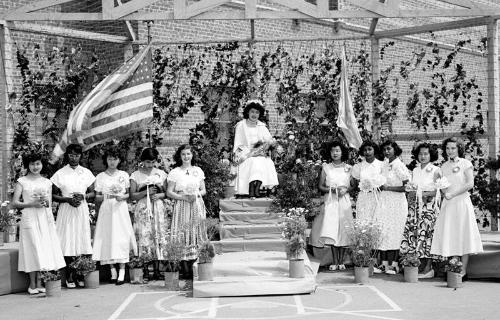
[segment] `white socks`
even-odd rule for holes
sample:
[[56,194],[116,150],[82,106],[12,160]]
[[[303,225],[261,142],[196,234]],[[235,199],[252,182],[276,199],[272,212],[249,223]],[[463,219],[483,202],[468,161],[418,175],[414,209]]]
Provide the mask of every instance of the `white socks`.
[[110,268],[111,272],[111,279],[113,280],[117,279],[117,273],[116,268],[112,267]]
[[119,269],[118,280],[119,281],[124,281],[125,271],[125,269]]

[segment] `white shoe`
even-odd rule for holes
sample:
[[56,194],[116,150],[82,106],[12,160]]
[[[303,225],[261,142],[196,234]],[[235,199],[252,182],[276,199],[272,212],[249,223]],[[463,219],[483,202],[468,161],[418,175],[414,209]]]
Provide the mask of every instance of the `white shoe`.
[[334,264],[330,265],[328,269],[330,270],[328,271],[334,271],[338,270],[338,269],[337,265],[332,265]]
[[37,290],[41,293],[45,293],[46,291],[46,289],[42,287],[37,288],[35,289]]
[[76,286],[74,282],[66,282],[66,285],[68,289],[72,289],[77,287]]
[[435,274],[434,269],[431,269],[430,271],[424,274],[419,274],[418,277],[420,279],[427,279],[434,278]]
[[28,290],[27,290],[30,295],[34,295],[40,293],[38,289],[34,288],[34,289],[28,287]]
[[346,270],[346,268],[344,264],[340,264],[342,265],[338,265],[338,269],[341,270]]
[[379,274],[384,273],[385,269],[384,266],[382,266],[379,268],[374,266],[373,269],[373,273],[375,274]]

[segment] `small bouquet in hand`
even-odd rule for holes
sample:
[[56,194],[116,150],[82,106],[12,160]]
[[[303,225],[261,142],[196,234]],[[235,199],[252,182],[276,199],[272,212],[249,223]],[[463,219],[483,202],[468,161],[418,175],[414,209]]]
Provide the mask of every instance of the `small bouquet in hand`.
[[374,175],[368,178],[362,179],[361,180],[359,185],[360,191],[365,192],[365,193],[377,190],[379,188],[386,183],[386,179],[383,175],[379,174],[374,174]]
[[446,177],[442,177],[438,179],[437,179],[435,183],[435,188],[438,190],[444,189],[448,188],[451,184],[450,183]]
[[45,207],[49,207],[49,203],[48,199],[49,193],[46,188],[41,188],[35,188],[33,191],[32,197],[41,201],[43,201],[43,203]]
[[405,187],[405,191],[408,192],[416,192],[418,188],[418,185],[415,183],[410,181],[410,182],[407,183]]
[[109,194],[114,195],[120,195],[124,190],[123,186],[120,184],[114,184],[112,185],[111,185],[108,191]]

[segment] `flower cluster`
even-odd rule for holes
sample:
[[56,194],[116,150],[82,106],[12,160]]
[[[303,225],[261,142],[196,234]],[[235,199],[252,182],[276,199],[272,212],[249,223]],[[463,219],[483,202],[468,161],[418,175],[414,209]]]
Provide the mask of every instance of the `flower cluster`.
[[124,190],[123,186],[117,182],[109,187],[108,193],[111,195],[117,195],[121,194]]
[[163,254],[166,261],[167,259],[166,268],[167,272],[174,272],[179,270],[180,262],[182,258],[185,248],[185,243],[184,239],[185,237],[184,232],[178,232],[177,234],[173,234],[168,231],[165,236],[164,240],[162,244]]
[[209,241],[205,241],[199,246],[198,251],[198,263],[210,263],[215,256],[215,254],[216,254],[214,245]]
[[286,239],[291,239],[293,236],[298,235],[304,238],[306,227],[307,229],[307,223],[305,217],[309,210],[302,208],[291,208],[282,213],[280,216],[283,220],[282,229],[282,236]]
[[458,258],[454,257],[449,260],[447,265],[446,266],[446,270],[452,272],[456,273],[460,273],[462,272],[463,264]]
[[368,267],[371,261],[375,258],[376,254],[375,250],[378,246],[381,240],[382,233],[381,230],[381,226],[377,223],[372,221],[361,219],[355,219],[351,225],[347,225],[346,228],[352,245],[351,246],[353,254],[353,262],[355,266],[364,267]]
[[438,190],[444,189],[448,188],[451,184],[450,183],[446,177],[442,177],[438,179],[437,179],[435,183],[435,188]]
[[402,257],[401,261],[401,265],[408,267],[416,267],[420,266],[420,262],[421,264],[418,254],[415,252],[406,252]]
[[96,270],[96,263],[94,260],[93,261],[91,256],[86,255],[82,255],[78,257],[70,264],[70,267],[75,269],[77,274],[85,276],[85,275]]
[[304,252],[306,248],[306,243],[304,239],[301,235],[297,234],[295,234],[288,240],[287,245],[287,251],[289,255],[290,259],[299,259],[300,257]]
[[58,270],[52,271],[45,271],[45,270],[40,272],[40,277],[45,283],[48,281],[56,281],[61,280],[61,275],[59,271]]
[[128,263],[130,268],[142,268],[148,264],[149,262],[153,261],[154,258],[151,252],[142,252],[139,256],[135,256],[131,255]]
[[97,221],[98,216],[96,208],[96,205],[93,203],[87,203],[89,208],[89,220],[91,225],[95,225]]
[[10,202],[9,201],[5,201],[1,203],[0,212],[0,231],[5,231],[11,226],[15,225],[16,223],[16,213],[14,209],[10,209],[9,206]]
[[383,175],[379,174],[374,174],[374,175],[368,178],[362,178],[359,184],[360,191],[365,192],[365,193],[373,191],[380,187],[386,183],[386,179]]

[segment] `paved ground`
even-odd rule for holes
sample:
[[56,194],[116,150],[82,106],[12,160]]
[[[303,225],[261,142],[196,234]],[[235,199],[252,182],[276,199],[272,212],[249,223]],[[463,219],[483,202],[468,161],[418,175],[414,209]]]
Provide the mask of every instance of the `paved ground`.
[[379,275],[371,279],[370,285],[355,285],[352,281],[352,269],[339,273],[320,273],[317,278],[318,288],[315,293],[307,295],[271,296],[227,298],[192,298],[188,291],[166,292],[159,281],[145,285],[132,285],[126,284],[120,287],[113,285],[102,285],[97,289],[63,289],[61,298],[47,298],[42,295],[30,296],[24,293],[0,296],[0,319],[52,320],[73,319],[147,320],[158,319],[344,319],[474,319],[500,319],[499,297],[500,289],[500,281],[467,281],[464,287],[456,290],[447,288],[445,282],[440,279],[425,280],[415,284],[403,283],[401,275],[393,276]]

